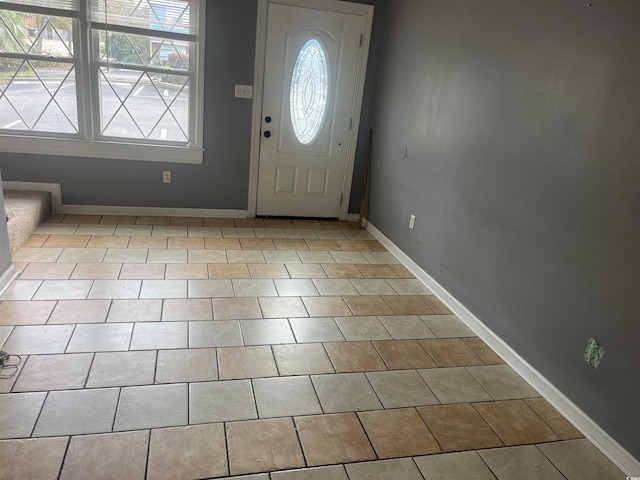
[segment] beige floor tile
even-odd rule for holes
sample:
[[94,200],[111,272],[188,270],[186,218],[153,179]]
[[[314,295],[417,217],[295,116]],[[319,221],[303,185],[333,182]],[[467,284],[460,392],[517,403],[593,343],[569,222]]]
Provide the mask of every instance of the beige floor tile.
[[455,453],[423,456],[414,458],[416,464],[426,478],[430,480],[454,480],[461,479],[484,480],[497,480],[491,471],[483,461],[477,452],[457,452]]
[[46,234],[32,234],[23,244],[23,246],[32,247],[42,247],[42,246],[48,238],[50,236]]
[[248,264],[247,266],[250,273],[251,278],[274,279],[285,279],[290,278],[287,270],[284,264]]
[[280,296],[295,296],[299,297],[306,296],[316,296],[320,295],[311,279],[275,279],[274,283]]
[[42,324],[46,323],[56,304],[56,301],[4,301],[0,303],[0,325],[29,325]]
[[22,479],[53,480],[57,479],[68,442],[68,437],[50,438],[19,440],[0,440],[0,464],[2,468],[0,479],[5,480]]
[[419,374],[414,370],[397,370],[395,371],[370,371],[365,374],[385,408],[398,408],[439,404],[438,400]]
[[230,473],[236,475],[302,467],[305,463],[292,420],[288,418],[282,418],[226,423]]
[[341,330],[346,340],[351,341],[374,340],[391,340],[391,336],[375,316],[365,316],[363,317],[342,317],[336,318],[336,322]]
[[[217,227],[196,227],[188,226],[188,236],[194,238],[222,238],[221,228]],[[205,248],[204,247],[199,248]]]
[[421,296],[410,296],[404,295],[402,296],[387,296],[383,297],[385,301],[391,308],[396,315],[429,315],[435,313],[424,300],[427,297]]
[[231,380],[229,381],[198,382],[189,384],[189,423],[194,424],[224,422],[257,419],[257,412],[253,393],[251,380]]
[[208,227],[234,227],[234,222],[232,218],[203,218],[203,226]]
[[296,250],[263,250],[262,252],[266,263],[272,263],[295,264],[301,264],[302,262]]
[[402,369],[435,368],[437,365],[431,357],[422,347],[417,340],[393,340],[389,341],[374,341],[373,344],[378,351],[388,368],[393,370]]
[[338,249],[345,251],[369,251],[371,250],[368,244],[363,240],[337,240]]
[[203,237],[170,237],[167,244],[167,248],[172,249],[196,249],[201,250],[205,248],[205,243]]
[[328,373],[333,373],[334,370],[322,344],[318,343],[313,343],[309,344],[274,345],[272,348],[280,375],[304,375]]
[[209,278],[214,279],[220,278],[221,279],[249,278],[249,272],[246,264],[218,264],[214,263],[208,265]]
[[165,279],[209,279],[207,264],[201,263],[196,263],[194,264],[167,264],[166,266]]
[[136,431],[130,432],[80,436],[72,437],[60,477],[61,480],[73,480],[81,478],[142,480],[145,478],[146,458],[149,439],[149,431]]
[[252,380],[256,404],[259,417],[264,418],[282,417],[296,415],[310,415],[323,413],[311,382],[308,376],[296,376],[284,377],[260,378]]
[[504,360],[500,357],[487,345],[480,339],[476,337],[472,338],[466,338],[463,340],[467,346],[477,355],[482,359],[485,364],[490,365],[496,365],[505,364]]
[[69,214],[68,214],[62,219],[61,223],[82,224],[96,224],[100,223],[102,216],[98,215]]
[[369,460],[374,460],[376,456],[358,419],[354,413],[345,413],[300,417],[295,418],[296,426],[308,465],[313,466]]
[[303,239],[289,239],[291,238],[284,239],[280,238],[277,238],[273,240],[277,250],[292,250],[301,251],[308,250],[308,246]]
[[377,240],[364,240],[365,242],[369,247],[372,251],[379,251],[383,252],[388,250]]
[[422,298],[425,303],[438,315],[448,315],[453,314],[439,299],[432,295],[426,295],[422,297]]
[[347,222],[332,220],[321,220],[320,222],[322,227],[325,229],[330,230],[347,230],[351,229],[351,227]]
[[311,317],[351,316],[352,315],[351,311],[341,297],[303,297],[302,299],[308,312]]
[[540,397],[536,390],[532,387],[510,367],[507,365],[494,365],[492,366],[479,366],[466,368],[469,372],[485,389],[495,400],[503,400],[538,397]]
[[45,391],[52,390],[64,390],[79,389],[84,387],[94,354],[84,353],[82,354],[44,355],[30,355],[13,387],[13,392]]
[[266,228],[290,228],[294,227],[293,221],[290,219],[281,218],[283,219],[273,218],[268,218],[264,220]]
[[138,217],[132,216],[108,215],[103,215],[100,221],[101,224],[112,224],[131,225],[135,224],[136,218]]
[[398,278],[398,275],[390,265],[379,265],[361,264],[356,265],[357,268],[365,278],[369,278],[373,279],[375,278],[382,279],[387,278],[391,279]]
[[219,378],[222,380],[229,379],[256,378],[261,377],[277,376],[277,369],[270,346],[248,346],[246,347],[231,347],[218,349]]
[[309,228],[289,228],[284,230],[288,238],[293,239],[317,239],[317,236],[313,230]]
[[378,316],[379,320],[385,327],[392,337],[399,340],[404,339],[415,339],[434,338],[435,335],[431,329],[417,316]]
[[325,413],[335,413],[374,410],[382,409],[383,407],[379,400],[366,376],[362,373],[344,373],[338,374],[312,375],[311,379],[323,409]]
[[362,274],[355,265],[343,264],[323,264],[322,267],[326,273],[327,278],[343,279],[358,278],[363,278]]
[[239,239],[231,238],[205,238],[205,249],[220,250],[241,250],[241,245]]
[[286,266],[290,276],[292,279],[297,278],[303,279],[312,278],[326,278],[326,273],[320,265],[312,264],[303,264],[287,263]]
[[44,221],[44,223],[61,223],[65,215],[63,214],[50,214]]
[[152,226],[142,225],[126,225],[117,225],[114,234],[116,236],[150,236],[152,232]]
[[20,276],[20,279],[25,280],[45,280],[49,279],[54,280],[58,279],[63,280],[69,279],[76,265],[75,263],[68,262],[70,263],[30,263],[23,271]]
[[[470,337],[476,337],[475,333],[460,320],[453,315],[425,315],[421,317],[424,322],[436,335],[439,338]],[[471,349],[471,345],[466,341],[465,342]]]
[[50,324],[90,323],[98,323],[105,322],[111,304],[111,300],[63,300],[58,302],[48,322]]
[[119,279],[125,280],[130,279],[146,280],[147,279],[163,279],[165,276],[165,264],[137,264],[129,263],[127,264],[123,264],[119,277]]
[[211,299],[166,299],[163,306],[162,317],[162,321],[183,321],[206,320],[213,320],[212,304]]
[[439,367],[473,366],[478,365],[483,365],[482,360],[466,346],[462,339],[453,338],[451,339],[432,339],[420,340],[420,343],[435,360]]
[[[349,480],[343,465],[334,465],[332,466],[316,467],[294,470],[275,472],[271,473],[271,479],[274,480]],[[258,480],[257,478],[252,479],[246,478],[242,480]]]
[[335,240],[325,239],[306,239],[305,242],[310,250],[323,250],[327,251],[332,250],[337,250],[340,248]]
[[349,297],[344,297],[344,299],[353,313],[353,315],[359,316],[380,315],[391,315],[395,314],[382,297],[374,296],[347,296]]
[[161,480],[210,478],[228,474],[224,424],[210,424],[152,430],[149,449],[149,457],[147,478]]
[[199,217],[171,217],[170,225],[175,226],[188,226],[201,227],[204,225],[203,218]]
[[351,282],[347,279],[336,279],[331,278],[327,279],[314,279],[313,282],[321,296],[326,296],[358,295],[358,292]]
[[217,371],[216,350],[213,348],[204,348],[202,349],[162,350],[158,351],[156,374],[156,383],[180,383],[218,380]]
[[324,228],[319,220],[308,220],[296,219],[292,221],[296,229],[319,229]]
[[244,228],[251,228],[253,227],[264,228],[265,224],[264,219],[260,218],[235,218],[233,219],[235,227]]
[[185,226],[163,226],[158,225],[154,226],[153,225],[152,234],[153,237],[187,237],[188,233],[188,228]]
[[136,225],[163,225],[167,226],[170,225],[170,217],[162,216],[138,216],[136,220]]
[[114,300],[107,316],[107,322],[156,322],[161,320],[162,304],[162,300],[158,299],[152,299],[150,300]]
[[261,311],[257,298],[215,298],[213,301],[214,320],[220,320],[258,319],[263,317]]
[[129,241],[129,236],[98,235],[92,235],[87,245],[88,248],[127,248]]
[[252,228],[248,227],[240,227],[232,228],[222,227],[221,229],[223,237],[230,238],[240,239],[241,238],[256,238]]
[[80,224],[74,234],[75,235],[86,235],[90,236],[99,235],[114,235],[116,226],[112,225],[98,224]]
[[481,416],[468,404],[460,404],[458,405],[448,405],[425,407],[419,407],[417,410],[432,432],[445,452],[472,450],[476,450],[503,446],[501,441]]
[[344,341],[344,337],[333,318],[291,318],[289,321],[298,343],[319,342],[333,342]]
[[302,301],[299,297],[267,297],[265,298],[260,298],[259,301],[264,318],[278,318],[301,317],[307,317],[309,316],[305,307]]
[[414,408],[384,410],[368,412],[359,412],[358,415],[378,457],[382,459],[439,453],[440,449],[436,441]]
[[242,249],[253,250],[275,250],[275,245],[272,239],[268,238],[244,238],[239,240],[242,248]]
[[34,262],[56,262],[64,250],[61,248],[46,248],[48,249],[24,246],[16,252],[11,259],[15,262],[21,262],[25,263]]
[[567,480],[558,470],[542,453],[539,449],[534,446],[520,446],[513,447],[489,449],[478,452],[484,461],[491,469],[498,479],[516,478],[519,480],[537,480],[542,478],[546,480]]
[[583,438],[583,435],[548,402],[542,398],[531,399],[525,401],[555,432],[562,440],[566,440]]
[[[164,298],[162,299],[172,298],[176,299],[188,297],[188,281],[199,281],[197,280],[151,280],[142,280],[141,288],[139,288],[139,298],[144,299],[155,299]],[[125,281],[119,280],[116,282],[138,282],[134,280]],[[132,296],[120,297],[118,298],[136,298]],[[133,293],[133,283],[131,286],[131,293]],[[115,299],[119,297],[111,297]]]
[[381,370],[385,370],[386,366],[375,349],[370,342],[334,342],[325,344],[325,348],[335,368],[336,372],[360,372]]
[[95,279],[118,279],[119,277],[122,264],[114,263],[79,263],[75,268],[70,278],[78,280]]
[[458,403],[464,403],[486,401],[491,401],[492,398],[489,394],[465,368],[460,367],[454,368],[434,368],[419,370],[418,372],[422,377],[441,403],[445,404]]
[[481,403],[477,403],[473,406],[507,446],[549,442],[561,439],[523,400],[513,400],[511,401],[504,401]]
[[84,235],[50,235],[44,244],[44,247],[85,247],[89,240],[90,236]]
[[156,367],[156,351],[133,351],[129,352],[102,352],[96,353],[91,368],[87,382],[86,388],[121,387],[128,386],[133,386],[153,384]]
[[240,320],[245,345],[267,345],[295,343],[295,339],[288,322],[286,318],[264,318],[266,319]]
[[583,439],[581,439],[537,445],[542,452],[560,471],[568,480],[578,480],[587,478],[621,480],[629,478],[589,442]]
[[228,263],[245,263],[250,264],[265,263],[265,260],[261,250],[230,250],[225,253],[227,253]]

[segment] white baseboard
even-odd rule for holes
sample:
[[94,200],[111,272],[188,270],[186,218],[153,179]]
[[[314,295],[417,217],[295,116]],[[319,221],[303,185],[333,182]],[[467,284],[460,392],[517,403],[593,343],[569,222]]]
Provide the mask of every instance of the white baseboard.
[[640,476],[640,462],[635,458],[539,372],[534,368],[497,335],[487,327],[459,301],[426,272],[371,223],[366,222],[367,230],[395,256],[422,282],[459,318],[499,355],[579,430],[605,455],[624,472],[628,475]]
[[62,204],[61,184],[46,183],[28,182],[4,181],[2,183],[3,189],[9,190],[32,191],[40,191],[49,192],[51,196],[51,208],[54,213]]
[[12,263],[9,267],[0,278],[0,298],[4,294],[18,274],[15,267]]
[[110,206],[88,205],[61,205],[53,212],[57,214],[107,215],[153,216],[195,217],[222,218],[247,218],[247,210],[215,209],[179,208],[150,207]]

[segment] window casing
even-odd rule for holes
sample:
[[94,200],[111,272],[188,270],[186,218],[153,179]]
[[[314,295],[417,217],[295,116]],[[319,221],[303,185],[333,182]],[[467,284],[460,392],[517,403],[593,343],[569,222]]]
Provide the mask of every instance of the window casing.
[[204,0],[20,0],[20,2],[0,2],[0,151],[191,163],[202,163],[202,127],[204,52]]

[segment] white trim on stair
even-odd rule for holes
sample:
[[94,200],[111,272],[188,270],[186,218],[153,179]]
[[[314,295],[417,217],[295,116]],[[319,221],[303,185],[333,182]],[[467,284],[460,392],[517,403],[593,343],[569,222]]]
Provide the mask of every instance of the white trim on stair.
[[46,183],[30,182],[2,181],[2,186],[3,190],[32,191],[36,191],[49,192],[51,196],[51,208],[54,213],[62,204],[61,184]]
[[13,264],[11,264],[0,278],[0,299],[11,285],[13,281],[17,278],[18,274],[17,270]]
[[379,241],[426,286],[460,319],[470,328],[509,365],[532,386],[579,430],[605,455],[624,472],[628,475],[640,476],[640,461],[634,457],[556,387],[483,323],[460,302],[371,223],[362,221],[368,231]]
[[107,215],[155,216],[196,217],[219,218],[247,218],[247,210],[221,209],[178,208],[158,207],[141,207],[119,206],[79,205],[61,205],[53,211],[57,214]]

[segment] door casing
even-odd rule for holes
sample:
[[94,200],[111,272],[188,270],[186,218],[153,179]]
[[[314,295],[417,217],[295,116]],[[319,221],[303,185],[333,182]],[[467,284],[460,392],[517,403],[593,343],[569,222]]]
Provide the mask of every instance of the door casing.
[[248,217],[255,217],[257,204],[258,176],[259,167],[264,79],[268,5],[272,3],[362,15],[364,27],[362,45],[364,54],[359,56],[356,81],[355,100],[352,113],[353,125],[348,140],[344,179],[342,189],[343,201],[340,207],[339,220],[347,220],[355,157],[360,120],[370,41],[374,7],[370,5],[336,0],[258,0],[258,11],[256,31],[256,48],[253,90],[252,129],[248,197]]

